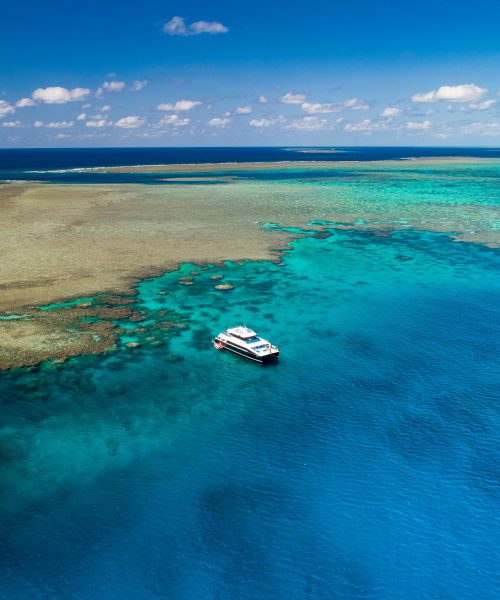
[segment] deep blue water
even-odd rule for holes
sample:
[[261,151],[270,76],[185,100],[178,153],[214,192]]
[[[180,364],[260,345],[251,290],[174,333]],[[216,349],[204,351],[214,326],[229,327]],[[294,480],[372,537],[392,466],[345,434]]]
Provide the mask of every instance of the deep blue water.
[[[500,298],[499,251],[472,244],[456,244],[443,235],[407,231],[383,237],[368,233],[336,231],[327,239],[308,238],[297,241],[280,266],[266,263],[229,264],[202,269],[190,288],[178,284],[179,277],[199,268],[185,264],[180,271],[142,282],[138,288],[145,317],[153,322],[160,310],[170,310],[189,327],[176,335],[166,329],[161,346],[128,351],[124,347],[104,357],[80,357],[60,366],[0,375],[0,597],[10,600],[31,598],[196,599],[498,599],[499,479],[498,471]],[[241,322],[248,324],[282,347],[279,365],[266,369],[212,349],[209,339],[222,328]],[[213,274],[220,274],[236,288],[227,293],[214,290]],[[142,335],[130,330],[125,341]]]
[[20,170],[40,170],[82,168],[87,167],[156,164],[183,164],[241,162],[262,162],[316,160],[360,161],[401,159],[416,157],[500,157],[500,149],[489,148],[443,147],[341,147],[330,148],[335,152],[328,152],[326,148],[243,147],[198,148],[65,148],[43,149],[0,149],[0,174],[6,179],[8,172]]
[[[322,148],[298,148],[258,147],[237,148],[87,148],[65,149],[0,149],[0,180],[26,180],[59,183],[73,183],[102,184],[129,183],[155,185],[179,185],[179,181],[169,180],[161,173],[98,173],[90,171],[82,172],[73,169],[110,166],[165,164],[185,164],[246,162],[299,161],[377,161],[406,159],[420,157],[463,157],[500,158],[500,149],[485,148],[361,147],[326,149]],[[359,175],[354,169],[349,171],[325,169],[318,165],[316,169],[274,170],[231,171],[231,176],[249,180],[278,181],[291,181],[295,180],[315,182],[319,177],[322,181],[343,178],[353,178]],[[205,180],[202,173],[182,173],[182,185],[195,185],[218,184],[227,173],[212,172]],[[420,172],[425,174],[425,166],[421,166]],[[482,176],[477,171],[474,176]],[[176,173],[168,173],[172,178]]]

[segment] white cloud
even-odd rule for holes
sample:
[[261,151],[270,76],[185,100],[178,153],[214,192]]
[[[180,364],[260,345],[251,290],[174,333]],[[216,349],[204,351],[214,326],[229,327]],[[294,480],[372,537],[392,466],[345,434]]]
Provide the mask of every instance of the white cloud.
[[426,120],[422,121],[418,121],[416,122],[412,121],[405,123],[404,127],[407,129],[418,130],[425,130],[431,128],[432,124],[429,120]]
[[132,82],[131,87],[131,91],[136,92],[140,91],[146,87],[148,83],[148,81],[146,80],[136,80]]
[[251,106],[243,106],[241,107],[237,107],[235,111],[236,114],[248,114],[252,113],[252,109],[253,110]]
[[269,101],[268,100],[265,96],[261,95],[260,95],[258,100],[259,104],[268,104]]
[[198,21],[191,24],[187,25],[184,18],[175,15],[171,20],[165,23],[162,28],[163,32],[171,36],[188,36],[197,35],[205,33],[212,35],[226,33],[230,30],[221,23],[215,21],[211,22],[203,21]]
[[253,127],[260,128],[267,128],[275,125],[279,123],[283,123],[285,119],[281,116],[269,119],[268,118],[254,119],[250,120],[249,124]]
[[368,110],[370,106],[366,104],[361,100],[357,98],[351,98],[353,99],[346,100],[343,104],[344,107],[353,110]]
[[285,127],[288,129],[303,131],[316,131],[330,127],[330,123],[325,119],[320,119],[317,117],[312,116],[308,116],[301,119],[294,120]]
[[175,114],[167,115],[162,118],[158,123],[159,126],[167,126],[180,127],[187,126],[190,122],[190,118],[181,118]]
[[343,106],[339,104],[327,103],[314,103],[304,102],[301,107],[303,111],[310,114],[314,114],[318,113],[325,114],[329,113],[338,112],[342,110]]
[[365,119],[363,121],[356,123],[348,123],[344,126],[344,130],[348,132],[357,132],[371,134],[372,132],[389,131],[414,130],[427,130],[431,128],[432,124],[429,120],[419,121],[410,121],[400,125],[391,124],[390,119],[379,120]]
[[229,29],[221,23],[215,21],[213,22],[199,21],[191,24],[189,28],[192,35],[197,35],[202,33],[215,34],[228,33]]
[[21,122],[17,120],[18,121],[12,121],[4,122],[2,123],[2,127],[11,128],[17,128],[22,126]]
[[338,112],[344,109],[357,110],[366,110],[370,107],[364,103],[361,99],[353,98],[340,103],[316,103],[304,102],[301,107],[304,112],[311,114],[325,114]]
[[370,119],[366,119],[358,123],[348,123],[344,126],[344,130],[350,132],[359,132],[370,133],[374,131],[379,131],[389,129],[387,122],[374,121]]
[[486,137],[500,136],[500,123],[496,122],[475,122],[467,125],[463,128],[462,132],[467,135],[478,135]]
[[136,116],[129,116],[122,118],[115,122],[115,126],[117,127],[130,129],[139,127],[145,124],[145,120]]
[[188,111],[202,104],[200,101],[190,100],[178,100],[175,104],[169,103],[163,103],[158,105],[157,108],[158,110],[167,111]]
[[425,93],[414,94],[411,98],[412,101],[418,103],[436,102],[440,100],[443,100],[451,102],[471,102],[476,101],[483,97],[488,92],[487,88],[483,88],[471,83],[452,86],[442,86],[435,90]]
[[35,121],[33,125],[35,128],[39,128],[44,126],[44,125],[43,121],[38,120],[36,121]]
[[399,116],[402,112],[402,110],[398,108],[392,107],[386,107],[380,114],[381,117],[386,118],[391,118]]
[[81,121],[81,120],[85,120],[87,117],[86,113],[80,113],[76,118],[76,120]]
[[208,125],[212,127],[218,127],[223,128],[230,124],[231,120],[232,119],[226,118],[213,118],[208,121]]
[[36,89],[32,94],[33,100],[48,104],[63,104],[72,101],[77,101],[81,100],[90,94],[90,90],[87,88],[80,88],[80,87],[69,90],[65,88],[57,86],[51,86],[53,87],[41,88]]
[[302,94],[296,94],[292,92],[288,92],[282,97],[281,102],[287,104],[302,104],[306,102],[306,95]]
[[169,35],[174,36],[184,36],[188,35],[188,30],[186,26],[185,22],[183,18],[175,15],[172,19],[164,24],[162,30]]
[[55,129],[59,129],[70,128],[74,126],[74,121],[60,121],[58,122],[50,122],[45,125],[45,127]]
[[478,102],[473,102],[468,105],[469,108],[473,110],[487,110],[493,107],[497,102],[496,100],[492,99],[488,100],[486,100],[482,102],[476,103]]
[[113,125],[113,121],[107,121],[103,119],[100,119],[96,120],[90,120],[86,122],[86,127],[97,128],[108,127]]
[[36,104],[33,99],[29,98],[23,98],[19,100],[15,103],[16,108],[21,108],[35,106]]
[[121,81],[107,81],[102,84],[102,89],[107,91],[114,92],[118,92],[122,91],[125,87],[126,86],[125,82]]
[[70,92],[71,101],[78,101],[82,100],[90,94],[90,90],[89,88],[85,88],[77,87],[78,88],[73,88]]
[[98,110],[105,113],[110,111],[111,109],[111,105],[105,105],[98,109]]
[[70,137],[70,135],[68,134],[60,133],[56,135],[56,139],[65,139]]
[[0,118],[4,118],[6,115],[11,114],[15,112],[15,108],[9,103],[4,100],[0,100]]

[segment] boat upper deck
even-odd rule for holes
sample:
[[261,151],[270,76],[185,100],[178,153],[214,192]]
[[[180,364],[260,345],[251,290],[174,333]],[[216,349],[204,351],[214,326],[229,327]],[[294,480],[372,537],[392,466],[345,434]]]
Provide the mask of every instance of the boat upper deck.
[[259,339],[255,331],[243,326],[240,326],[228,329],[226,333],[234,336],[246,341],[250,341],[253,338],[257,338],[255,341]]

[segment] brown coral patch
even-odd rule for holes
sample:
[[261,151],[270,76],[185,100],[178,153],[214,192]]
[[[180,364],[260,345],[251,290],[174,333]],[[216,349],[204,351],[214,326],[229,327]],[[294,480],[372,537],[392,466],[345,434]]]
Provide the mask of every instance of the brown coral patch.
[[99,299],[103,304],[110,305],[126,305],[136,303],[139,301],[137,299],[115,295],[106,295],[104,296],[100,296]]
[[59,310],[32,313],[28,319],[6,321],[0,322],[0,333],[2,340],[0,348],[0,369],[8,369],[35,365],[45,360],[52,359],[61,361],[69,357],[84,354],[99,354],[115,347],[116,339],[116,333],[114,325],[108,321],[100,321],[96,323],[81,323],[79,316],[74,315],[72,310],[63,309]]

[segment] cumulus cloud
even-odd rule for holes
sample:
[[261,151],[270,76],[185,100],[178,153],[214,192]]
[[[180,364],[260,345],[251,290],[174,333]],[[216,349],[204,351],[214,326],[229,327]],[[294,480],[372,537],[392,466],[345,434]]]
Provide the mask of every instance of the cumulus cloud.
[[84,113],[80,113],[76,118],[76,120],[81,121],[81,120],[85,120],[87,118],[87,114],[83,112]]
[[361,99],[355,98],[351,98],[353,99],[346,100],[343,104],[344,107],[353,110],[367,110],[369,109],[369,105],[365,104]]
[[105,119],[97,119],[95,120],[90,120],[86,122],[86,127],[95,128],[99,128],[112,126],[114,122],[110,121],[106,121]]
[[145,80],[136,80],[132,82],[131,87],[131,91],[136,92],[140,91],[146,87],[149,81]]
[[265,96],[261,95],[260,95],[258,100],[259,104],[267,104],[269,102],[267,98]]
[[226,118],[213,118],[208,121],[208,125],[211,127],[216,127],[223,128],[230,124],[231,120],[232,119]]
[[252,107],[250,106],[241,106],[243,107],[238,107],[235,109],[235,113],[238,114],[248,114],[252,113]]
[[17,128],[22,126],[21,122],[17,120],[18,121],[12,121],[4,122],[2,123],[2,127],[9,128]]
[[56,135],[56,139],[65,139],[70,137],[70,135],[68,134],[60,133]]
[[485,137],[500,136],[500,122],[475,122],[467,125],[463,128],[462,132],[466,135],[479,135]]
[[344,130],[348,132],[357,132],[369,134],[373,132],[388,131],[394,131],[411,130],[415,131],[422,130],[427,130],[431,128],[432,124],[429,120],[419,121],[410,121],[400,125],[395,125],[388,119],[380,120],[364,119],[363,121],[356,123],[348,123],[344,126]]
[[163,103],[158,105],[157,108],[158,110],[167,111],[188,111],[202,104],[200,101],[190,100],[179,100],[173,104],[171,103]]
[[118,92],[122,91],[125,87],[126,86],[125,82],[121,81],[106,81],[101,86],[104,90],[114,92]]
[[339,112],[344,109],[357,110],[366,110],[370,107],[362,102],[364,101],[357,98],[353,98],[343,102],[337,103],[314,103],[306,102],[302,103],[301,109],[305,112],[311,114],[323,114]]
[[472,83],[452,86],[445,85],[440,87],[436,90],[432,90],[428,92],[415,94],[411,98],[412,101],[418,103],[423,103],[436,102],[442,100],[452,102],[473,102],[478,100],[484,96],[489,90],[486,88],[482,88]]
[[213,22],[200,21],[192,23],[189,28],[192,35],[197,35],[202,33],[215,34],[227,33],[230,30],[220,22]]
[[281,116],[274,118],[266,118],[254,119],[250,120],[249,125],[253,127],[260,128],[266,128],[271,127],[277,124],[284,122],[284,118]]
[[324,114],[338,112],[344,107],[340,104],[326,103],[314,103],[304,102],[301,107],[303,111],[312,114],[320,113]]
[[473,102],[468,105],[468,108],[472,110],[487,110],[493,107],[497,102],[496,100],[492,99],[488,100],[486,100],[482,102]]
[[11,114],[15,112],[15,108],[9,103],[4,100],[0,100],[0,118],[4,118],[6,115]]
[[171,20],[165,23],[162,28],[163,32],[171,36],[188,36],[197,35],[205,33],[210,35],[227,33],[229,30],[226,26],[219,22],[215,21],[211,22],[203,21],[194,22],[190,24],[186,24],[185,19],[175,15]]
[[74,126],[74,121],[58,121],[56,122],[50,122],[45,125],[45,127],[53,129],[61,129],[70,128]]
[[374,131],[378,131],[385,130],[389,128],[387,122],[376,121],[369,119],[365,119],[358,123],[348,123],[344,126],[344,130],[350,132],[359,132],[370,133]]
[[288,92],[281,98],[281,102],[287,104],[302,104],[306,102],[306,95],[302,94],[296,94],[292,92]]
[[145,120],[137,116],[128,116],[122,118],[115,122],[115,127],[130,129],[139,127],[145,124]]
[[38,120],[36,121],[35,121],[33,125],[35,128],[39,128],[44,126],[44,125],[43,121]]
[[402,112],[402,110],[398,108],[392,107],[386,107],[380,114],[381,117],[386,118],[393,118],[399,116]]
[[187,27],[183,18],[175,15],[172,19],[164,24],[162,29],[164,33],[173,36],[185,36],[189,34]]
[[187,126],[190,122],[190,118],[180,118],[177,114],[168,115],[163,117],[158,123],[159,126],[165,126],[182,127]]
[[425,130],[431,128],[432,124],[429,120],[426,120],[422,121],[412,121],[405,123],[404,127],[407,129],[418,130]]
[[62,104],[73,101],[80,101],[90,94],[90,90],[87,88],[82,88],[78,87],[70,90],[66,88],[58,86],[51,86],[44,88],[37,88],[32,94],[32,99],[37,102],[48,104]]
[[325,119],[321,119],[317,117],[312,116],[309,116],[294,120],[285,127],[288,129],[303,131],[316,131],[330,127],[330,123]]
[[21,108],[35,106],[36,104],[34,100],[30,98],[22,98],[16,102],[15,107],[17,108]]

